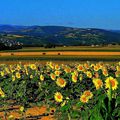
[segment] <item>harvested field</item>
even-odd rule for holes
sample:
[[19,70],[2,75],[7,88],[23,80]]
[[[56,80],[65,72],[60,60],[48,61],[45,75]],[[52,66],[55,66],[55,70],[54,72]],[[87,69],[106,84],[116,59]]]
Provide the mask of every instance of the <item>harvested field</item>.
[[110,55],[114,56],[115,55],[120,55],[120,52],[76,52],[70,51],[72,52],[68,51],[70,52],[43,52],[45,53],[41,52],[13,52],[9,53],[11,52],[6,52],[0,53],[0,56],[41,56],[45,55],[43,56],[48,55],[67,55],[65,56],[70,55],[75,55],[82,56],[80,55],[85,56],[89,56],[87,55],[92,56],[96,56],[100,55],[104,56],[108,55],[106,56]]

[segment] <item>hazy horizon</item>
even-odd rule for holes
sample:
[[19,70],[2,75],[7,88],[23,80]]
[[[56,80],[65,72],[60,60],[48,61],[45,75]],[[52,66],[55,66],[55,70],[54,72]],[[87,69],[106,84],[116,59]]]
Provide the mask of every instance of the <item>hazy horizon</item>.
[[11,3],[11,0],[3,0],[5,1],[1,1],[0,7],[0,11],[2,11],[0,15],[0,24],[10,25],[35,26],[33,25],[44,26],[61,26],[79,28],[96,28],[105,29],[116,30],[120,30],[120,23],[119,25],[120,18],[119,14],[120,10],[120,1],[118,0],[91,0],[51,0],[53,1],[47,0],[35,0],[37,1],[29,0],[24,0],[18,1],[20,0],[13,0]]

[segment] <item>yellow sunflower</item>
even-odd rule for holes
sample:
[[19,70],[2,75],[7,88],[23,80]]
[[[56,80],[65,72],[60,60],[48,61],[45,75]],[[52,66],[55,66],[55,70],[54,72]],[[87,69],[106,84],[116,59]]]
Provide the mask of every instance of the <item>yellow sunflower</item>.
[[67,73],[70,73],[71,72],[71,68],[67,67],[63,70]]
[[61,69],[60,68],[60,67],[57,63],[55,66],[56,71],[57,70]]
[[21,67],[18,63],[16,69],[17,70],[19,71],[21,68]]
[[89,64],[87,63],[85,63],[84,66],[86,69],[89,69]]
[[116,66],[117,71],[120,71],[120,66]]
[[75,84],[77,81],[77,75],[73,74],[72,75],[72,80]]
[[60,92],[56,92],[54,96],[56,102],[62,102],[63,101],[63,97],[61,93]]
[[102,88],[103,84],[102,80],[101,80],[97,78],[93,79],[93,82],[97,90],[101,88]]
[[116,77],[120,77],[120,71],[116,71],[115,73]]
[[55,74],[51,73],[50,76],[52,80],[55,80],[56,78]]
[[44,77],[41,73],[40,78],[41,79],[39,80],[44,81]]
[[108,72],[107,69],[105,70],[103,70],[103,74],[104,76],[108,76]]
[[1,71],[0,73],[3,78],[5,74],[4,71]]
[[16,72],[16,78],[20,79],[21,77],[20,73],[18,72]]
[[15,77],[16,76],[12,75],[12,81],[15,81]]
[[83,94],[82,96],[81,94],[80,100],[81,102],[86,103],[87,103],[89,99]]
[[10,72],[8,68],[6,67],[5,66],[5,70],[9,75],[10,73]]
[[37,68],[35,64],[30,64],[30,68],[33,70],[37,70],[35,69]]
[[88,78],[92,78],[92,73],[89,71],[87,71],[86,74]]
[[105,87],[109,89],[112,87],[112,90],[116,90],[118,87],[118,81],[114,78],[110,76],[111,77],[108,77],[105,81]]
[[78,71],[76,70],[74,70],[74,73],[77,77],[78,75]]
[[98,71],[99,69],[100,68],[96,65],[95,67],[94,65],[94,71]]
[[57,70],[57,71],[54,72],[56,76],[59,76],[61,72]]
[[77,70],[79,71],[83,71],[84,68],[83,65],[78,65]]
[[66,86],[66,81],[62,78],[57,78],[56,84],[61,87],[62,87],[62,88]]
[[89,99],[91,99],[93,96],[92,92],[89,90],[85,90],[87,91],[84,91],[83,95],[84,95]]

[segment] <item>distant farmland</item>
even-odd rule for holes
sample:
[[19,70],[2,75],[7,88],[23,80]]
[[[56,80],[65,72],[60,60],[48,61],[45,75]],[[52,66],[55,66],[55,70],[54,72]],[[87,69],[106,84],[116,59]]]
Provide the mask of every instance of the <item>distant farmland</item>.
[[[37,47],[23,47],[22,49],[14,50],[6,50],[5,52],[49,52],[52,51],[50,52],[58,51],[56,52],[60,51],[58,52],[63,51],[61,52],[66,51],[87,51],[90,52],[91,51],[100,52],[98,51],[103,52],[120,52],[120,46],[119,45],[115,45],[113,46],[109,46],[103,47],[97,46],[99,47],[84,46],[73,46],[65,47],[67,46],[63,47],[59,47],[51,48]],[[4,51],[0,51],[0,52],[4,52]]]
[[21,49],[17,50],[3,51],[0,52],[0,61],[3,62],[7,61],[11,62],[20,61],[37,61],[41,62],[46,61],[63,61],[67,62],[74,61],[100,61],[113,62],[120,61],[120,46],[102,47],[95,47],[85,46],[75,47],[70,46],[72,47],[62,47],[50,48],[32,47],[28,47]]

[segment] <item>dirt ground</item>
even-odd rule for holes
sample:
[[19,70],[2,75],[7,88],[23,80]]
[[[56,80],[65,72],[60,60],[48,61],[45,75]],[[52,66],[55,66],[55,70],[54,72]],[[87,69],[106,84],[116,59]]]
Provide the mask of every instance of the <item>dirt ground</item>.
[[[51,113],[47,113],[46,107],[44,105],[43,107],[39,107],[41,108],[37,107],[29,108],[26,112],[26,120],[55,120],[53,117],[52,111]],[[13,115],[15,120],[18,120],[23,117],[21,114],[20,115],[18,111],[17,113],[18,109],[14,107],[14,109],[9,111],[7,119],[8,120],[8,117],[11,115]],[[4,115],[4,113],[2,112],[0,112],[0,118],[2,118],[2,120],[5,120]]]

